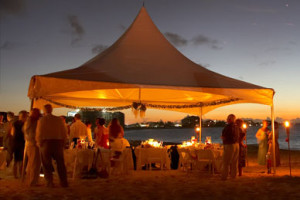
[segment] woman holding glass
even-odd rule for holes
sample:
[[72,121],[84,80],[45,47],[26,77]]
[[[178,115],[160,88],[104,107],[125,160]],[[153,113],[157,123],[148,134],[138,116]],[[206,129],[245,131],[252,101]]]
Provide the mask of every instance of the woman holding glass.
[[265,120],[264,119],[262,128],[259,129],[256,134],[257,141],[259,146],[258,153],[258,164],[261,165],[265,165],[266,163],[266,155],[268,151],[268,137],[270,130],[268,128],[268,122]]

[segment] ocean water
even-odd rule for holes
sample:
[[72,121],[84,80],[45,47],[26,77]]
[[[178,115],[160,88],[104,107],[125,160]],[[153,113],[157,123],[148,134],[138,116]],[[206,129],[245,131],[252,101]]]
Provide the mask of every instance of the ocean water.
[[[125,137],[129,140],[146,140],[150,138],[155,139],[159,141],[170,142],[175,142],[180,143],[183,141],[190,140],[191,136],[195,136],[195,129],[140,129],[138,130],[125,130]],[[223,127],[213,127],[209,128],[205,127],[202,130],[202,142],[206,141],[205,140],[206,136],[211,136],[213,143],[223,143],[220,137]],[[295,125],[290,128],[290,148],[296,150],[300,150],[300,125]],[[257,131],[260,127],[249,127],[247,130],[247,144],[257,144],[257,139],[256,141],[255,135]],[[285,142],[286,136],[286,132],[284,127],[279,127],[279,137],[278,141],[279,143],[280,149],[288,149],[288,144],[289,143]]]

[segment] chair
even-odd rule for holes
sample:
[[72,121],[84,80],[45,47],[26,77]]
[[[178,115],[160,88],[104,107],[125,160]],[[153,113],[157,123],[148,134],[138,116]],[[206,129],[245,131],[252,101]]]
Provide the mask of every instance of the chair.
[[97,163],[96,161],[96,166],[99,172],[100,171],[104,169],[108,172],[110,173],[111,169],[111,160],[110,162],[111,154],[111,150],[107,149],[103,149],[101,148],[98,154]]
[[212,150],[208,149],[206,150],[197,150],[197,162],[199,163],[203,163],[208,164],[209,168],[209,173],[215,174],[214,173],[214,163],[215,163],[214,159],[214,155]]
[[163,154],[165,153],[164,150],[166,149],[158,148],[147,148],[146,151],[146,166],[148,166],[151,171],[152,169],[152,165],[150,164],[155,163],[160,163],[160,170],[163,170]]
[[110,159],[111,164],[110,169],[111,167],[110,174],[122,174],[127,173],[127,169],[125,169],[125,158],[126,156],[124,151],[115,150],[111,150]]
[[183,168],[182,169],[184,172],[186,169],[187,173],[189,170],[193,170],[194,166],[195,168],[196,162],[196,157],[194,157],[192,156],[190,151],[189,149],[179,148],[178,147],[179,159],[178,169],[179,169]]
[[85,167],[87,172],[91,167],[92,161],[94,155],[92,151],[90,150],[82,150],[76,149],[75,159],[74,163],[73,172],[73,179],[76,179],[80,174]]

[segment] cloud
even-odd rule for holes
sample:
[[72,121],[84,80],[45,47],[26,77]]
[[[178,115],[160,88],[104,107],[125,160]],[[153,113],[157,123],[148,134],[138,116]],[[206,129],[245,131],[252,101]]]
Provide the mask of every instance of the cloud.
[[85,31],[83,27],[79,22],[78,17],[75,15],[69,15],[68,18],[69,25],[71,26],[72,30],[72,35],[74,35],[74,37],[71,42],[72,45],[74,45],[81,40],[83,36],[85,33]]
[[25,8],[25,1],[23,0],[0,0],[0,19],[2,16],[9,15],[17,15],[21,13]]
[[219,45],[219,44],[218,40],[212,39],[206,36],[202,35],[199,35],[195,37],[190,41],[195,45],[197,46],[200,45],[209,45],[212,49],[219,50],[223,48]]
[[5,41],[0,47],[1,50],[11,50],[16,48],[22,45],[20,44],[15,42]]
[[259,64],[259,66],[268,66],[273,65],[277,62],[276,61],[270,60],[269,61],[265,61]]
[[121,25],[119,26],[122,31],[125,31],[127,29],[126,26],[123,25],[123,24],[119,24]]
[[175,46],[180,47],[188,45],[190,43],[197,46],[200,45],[207,45],[211,47],[211,48],[215,50],[219,50],[223,48],[219,45],[220,43],[218,40],[212,39],[208,37],[203,35],[199,35],[195,37],[192,39],[186,39],[178,34],[169,32],[167,32],[163,35]]
[[295,41],[289,41],[289,44],[292,45],[297,45],[297,42]]
[[210,64],[206,64],[196,63],[199,65],[207,69],[212,67],[211,66]]
[[240,6],[236,6],[238,10],[239,9],[243,11],[246,11],[254,13],[267,13],[272,14],[277,13],[277,10],[275,9],[264,7],[255,6],[251,6],[247,5],[248,6],[244,6],[238,5]]
[[295,26],[295,24],[291,22],[287,22],[286,25],[289,26]]
[[188,40],[187,40],[181,36],[175,33],[167,32],[164,34],[167,39],[176,46],[180,47],[181,46],[186,46],[188,42]]
[[92,53],[94,54],[98,54],[102,52],[109,47],[106,45],[98,44],[100,45],[95,45],[92,49]]

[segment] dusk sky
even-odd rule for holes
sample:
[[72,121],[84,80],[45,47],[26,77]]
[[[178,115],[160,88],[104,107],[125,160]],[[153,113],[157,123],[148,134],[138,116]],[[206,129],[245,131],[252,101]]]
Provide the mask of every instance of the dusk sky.
[[[154,23],[172,44],[187,57],[193,61],[211,70],[233,78],[248,82],[275,90],[275,116],[285,119],[291,119],[300,117],[300,65],[300,0],[185,0],[146,0],[145,6]],[[131,24],[142,6],[143,1],[138,0],[0,0],[1,39],[0,44],[1,49],[0,66],[0,111],[12,111],[16,113],[22,109],[29,110],[30,104],[27,94],[30,78],[34,75],[39,75],[74,68],[79,66],[93,57],[115,42]],[[270,116],[270,106],[255,104],[242,104],[220,108],[205,115],[203,118],[224,119],[227,114],[234,113],[239,117],[263,119]],[[129,109],[126,113],[126,123],[144,120],[178,120],[187,115],[183,113],[147,110],[145,119],[136,119]],[[55,114],[66,114],[67,109],[58,109]]]

